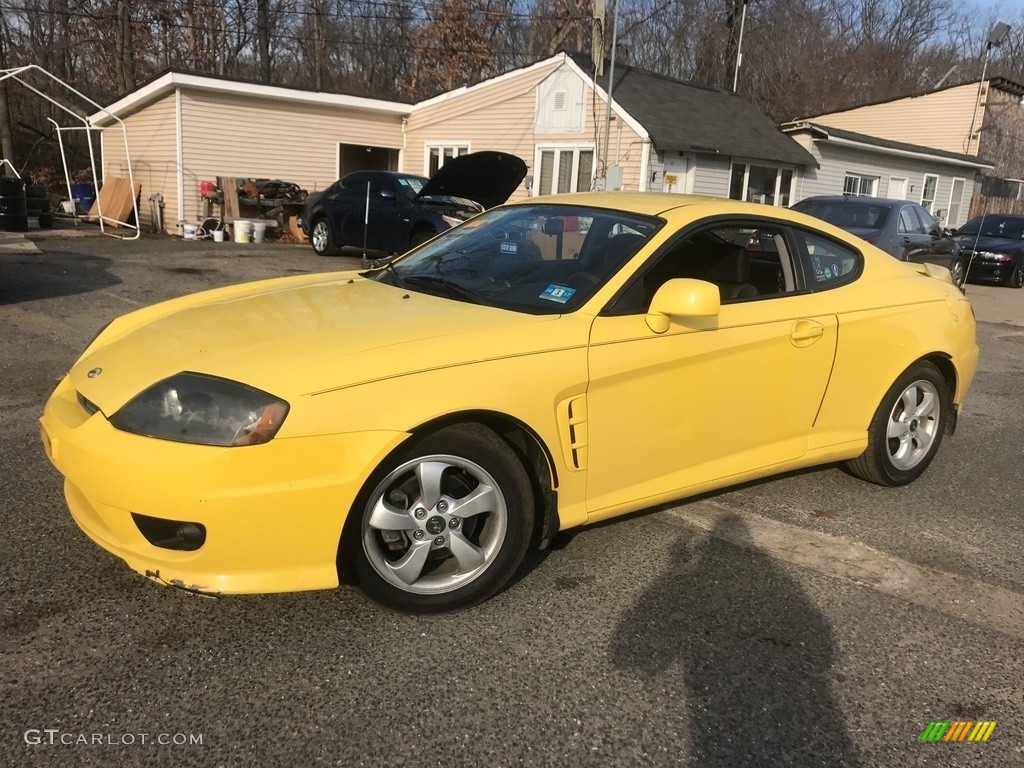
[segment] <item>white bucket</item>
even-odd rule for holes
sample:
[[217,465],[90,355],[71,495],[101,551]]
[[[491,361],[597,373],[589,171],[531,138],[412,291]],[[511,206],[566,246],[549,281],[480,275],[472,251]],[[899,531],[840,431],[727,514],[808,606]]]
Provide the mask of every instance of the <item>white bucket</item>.
[[213,239],[216,242],[223,242],[225,238],[225,233],[223,229],[216,229],[212,231]]
[[197,233],[199,228],[198,224],[187,222],[183,222],[182,227],[182,235],[183,239],[193,240],[197,240]]
[[233,225],[234,229],[234,241],[240,243],[247,243],[251,241],[252,227],[252,222],[248,220],[239,220],[234,221]]
[[266,222],[262,221],[252,221],[252,243],[261,243],[265,241],[266,226]]

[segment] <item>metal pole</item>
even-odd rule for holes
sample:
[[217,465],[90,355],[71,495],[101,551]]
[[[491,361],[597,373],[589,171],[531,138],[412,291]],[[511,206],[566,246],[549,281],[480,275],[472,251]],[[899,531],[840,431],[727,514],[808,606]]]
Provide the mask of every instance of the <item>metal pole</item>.
[[604,146],[602,154],[603,180],[602,189],[607,190],[608,156],[610,140],[610,127],[613,104],[612,92],[613,88],[615,59],[617,42],[617,22],[620,2],[616,0],[613,18],[613,32],[610,56],[607,96],[608,96],[605,125]]
[[745,18],[747,7],[747,0],[744,0],[741,15],[741,22],[737,46],[737,52],[734,72],[733,91],[737,92],[739,70],[741,65],[742,57],[742,45],[745,23]]
[[364,219],[364,228],[363,247],[362,260],[364,268],[367,264],[367,245],[370,199],[371,182],[368,180],[367,185]]
[[982,92],[984,86],[988,60],[992,44],[987,43],[983,59],[983,67],[980,81],[979,82],[975,105],[973,111],[971,124],[967,138],[965,150],[965,154],[970,154],[971,146],[974,134],[974,130],[977,118],[977,114],[981,104]]

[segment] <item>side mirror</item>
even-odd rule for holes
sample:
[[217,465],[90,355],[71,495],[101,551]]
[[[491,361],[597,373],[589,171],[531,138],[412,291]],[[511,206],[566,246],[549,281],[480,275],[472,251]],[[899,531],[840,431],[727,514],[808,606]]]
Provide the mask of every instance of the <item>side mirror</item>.
[[396,196],[394,191],[390,189],[382,189],[380,192],[380,197],[387,199],[395,199]]
[[678,278],[667,281],[656,291],[645,319],[652,331],[659,334],[667,331],[673,317],[707,318],[717,316],[720,311],[720,292],[717,286],[705,281],[688,278]]

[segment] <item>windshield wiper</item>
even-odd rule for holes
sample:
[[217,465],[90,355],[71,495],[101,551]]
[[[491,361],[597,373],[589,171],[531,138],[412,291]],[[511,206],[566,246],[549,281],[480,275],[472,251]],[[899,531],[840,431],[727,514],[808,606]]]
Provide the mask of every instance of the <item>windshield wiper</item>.
[[372,262],[370,266],[371,270],[376,270],[383,269],[391,276],[395,286],[403,289],[406,288],[404,281],[393,265],[393,256],[389,258]]
[[478,293],[444,277],[433,275],[414,274],[408,275],[403,279],[406,285],[419,283],[440,287],[452,297],[467,299],[475,303],[491,306],[491,302],[487,301]]

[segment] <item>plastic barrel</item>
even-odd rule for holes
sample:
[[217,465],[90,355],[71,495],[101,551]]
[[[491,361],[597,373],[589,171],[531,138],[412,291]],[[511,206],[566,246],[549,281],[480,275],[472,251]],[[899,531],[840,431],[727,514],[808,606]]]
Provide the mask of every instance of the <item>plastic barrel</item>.
[[95,186],[91,183],[71,184],[71,190],[72,198],[75,204],[75,210],[80,215],[84,215],[88,213],[96,199]]
[[22,232],[28,229],[27,203],[24,180],[13,177],[0,177],[0,230]]

